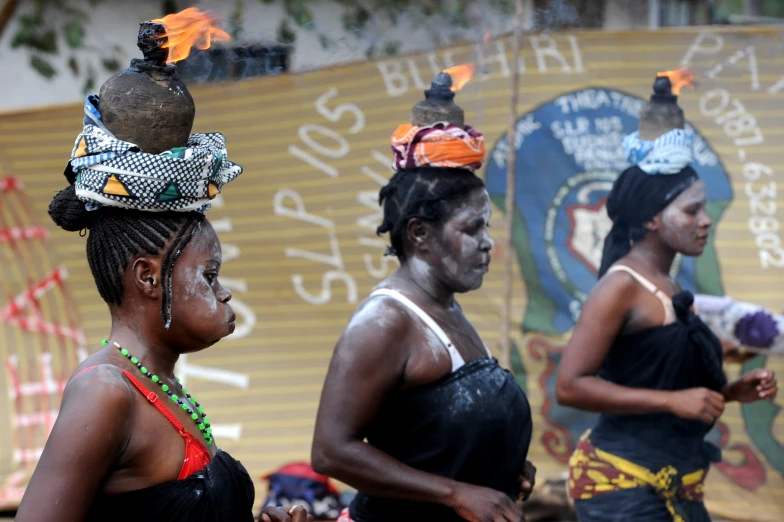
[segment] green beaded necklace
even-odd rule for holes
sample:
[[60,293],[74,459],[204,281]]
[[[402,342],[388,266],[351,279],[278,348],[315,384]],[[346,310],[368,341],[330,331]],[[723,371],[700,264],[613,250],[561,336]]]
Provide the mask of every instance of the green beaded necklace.
[[[124,348],[117,342],[113,342],[113,345],[120,351],[121,355],[130,360],[132,364],[136,365],[140,372],[154,383],[159,385],[162,391],[166,393],[171,400],[178,405],[183,411],[187,411],[190,416],[204,436],[207,445],[211,445],[213,441],[212,430],[209,417],[207,417],[203,408],[199,403],[182,385],[179,378],[175,377],[183,392],[188,400],[192,400],[192,407],[188,402],[172,392],[169,386],[162,381],[157,375],[153,375],[146,367],[144,367],[137,357],[131,355],[128,350]],[[101,342],[105,347],[110,341],[105,339]]]

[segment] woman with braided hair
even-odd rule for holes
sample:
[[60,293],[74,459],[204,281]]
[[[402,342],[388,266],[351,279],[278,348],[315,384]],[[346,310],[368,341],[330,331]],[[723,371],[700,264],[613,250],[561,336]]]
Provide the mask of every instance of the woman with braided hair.
[[[101,125],[98,98],[90,97],[83,132],[79,137],[65,174],[71,185],[55,196],[48,211],[54,222],[67,231],[87,231],[87,258],[99,293],[109,307],[112,329],[102,349],[81,363],[65,388],[60,412],[15,518],[18,522],[81,521],[251,522],[255,488],[244,466],[217,447],[206,410],[173,375],[179,355],[203,350],[235,331],[235,316],[230,305],[231,294],[218,280],[222,260],[220,241],[203,212],[216,192],[240,173],[242,168],[228,161],[222,135],[191,135],[187,148],[156,155],[141,152],[134,145],[120,141]],[[264,508],[262,522],[305,522],[311,519],[301,507],[287,514],[275,508]]]
[[425,126],[402,125],[393,136],[397,172],[379,194],[384,216],[377,233],[390,233],[390,252],[400,260],[400,268],[377,287],[355,312],[337,344],[324,385],[312,449],[313,468],[357,488],[360,492],[339,520],[360,522],[425,521],[520,522],[524,517],[517,497],[527,497],[533,485],[535,469],[526,461],[532,427],[529,403],[512,375],[499,366],[465,316],[454,295],[478,289],[488,269],[493,242],[489,235],[490,201],[481,179],[474,174],[484,158],[483,136],[474,130],[444,123]]

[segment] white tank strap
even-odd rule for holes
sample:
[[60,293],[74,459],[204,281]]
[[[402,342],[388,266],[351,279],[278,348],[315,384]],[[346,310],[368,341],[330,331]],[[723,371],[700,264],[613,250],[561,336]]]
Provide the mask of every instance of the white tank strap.
[[615,265],[610,267],[607,271],[607,273],[621,271],[625,272],[629,274],[635,279],[643,286],[652,293],[656,294],[658,292],[658,288],[651,282],[646,278],[634,270],[627,266],[623,265]]
[[456,349],[447,335],[443,330],[426,312],[413,302],[398,291],[386,288],[374,290],[369,297],[373,297],[381,295],[395,299],[406,307],[422,320],[436,335],[448,351],[452,364],[452,371],[454,372],[465,364],[464,359]]
[[649,280],[634,270],[627,266],[623,265],[614,265],[608,269],[607,273],[619,271],[623,271],[629,274],[644,287],[659,299],[663,306],[665,313],[664,325],[667,325],[676,321],[676,317],[672,301],[666,294],[659,289]]

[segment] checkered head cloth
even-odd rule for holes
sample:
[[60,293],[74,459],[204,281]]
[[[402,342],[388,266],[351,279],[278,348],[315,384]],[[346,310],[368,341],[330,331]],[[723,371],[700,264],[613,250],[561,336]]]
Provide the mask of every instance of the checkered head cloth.
[[228,160],[225,137],[218,132],[190,135],[186,147],[172,149],[156,155],[142,152],[135,144],[119,140],[102,124],[98,96],[91,95],[86,99],[83,131],[78,136],[65,174],[71,184],[75,184],[76,194],[91,209],[108,206],[147,211],[207,211],[210,207],[210,201],[221,192],[222,186],[236,178],[242,171],[242,167]]

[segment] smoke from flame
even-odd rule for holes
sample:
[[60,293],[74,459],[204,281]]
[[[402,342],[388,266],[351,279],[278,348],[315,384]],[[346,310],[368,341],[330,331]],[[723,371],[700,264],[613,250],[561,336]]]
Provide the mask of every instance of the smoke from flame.
[[173,63],[183,60],[189,56],[191,48],[195,46],[202,50],[208,49],[213,42],[223,42],[232,40],[230,35],[218,27],[218,19],[210,13],[200,11],[196,8],[190,7],[178,13],[168,15],[163,18],[152,20],[152,22],[160,23],[164,26],[168,40],[162,47],[169,49],[167,63]]
[[672,85],[672,94],[678,95],[683,87],[693,87],[695,76],[693,72],[689,69],[677,69],[679,70],[674,70],[657,73],[657,77],[663,77],[665,76],[669,78]]
[[475,64],[463,64],[443,70],[443,72],[449,74],[452,79],[453,84],[451,90],[454,92],[461,90],[471,79],[475,71]]

